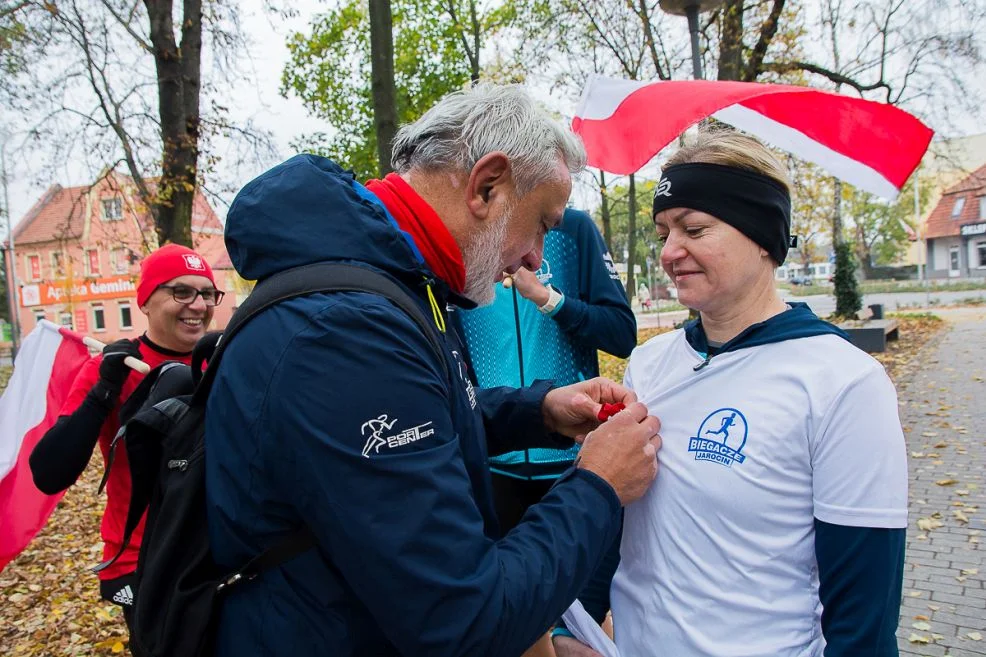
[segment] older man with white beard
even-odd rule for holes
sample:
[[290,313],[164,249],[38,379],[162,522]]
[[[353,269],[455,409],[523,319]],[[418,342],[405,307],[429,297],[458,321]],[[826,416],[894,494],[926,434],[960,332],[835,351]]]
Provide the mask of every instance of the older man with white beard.
[[[393,147],[394,174],[360,185],[334,162],[308,155],[295,157],[250,182],[233,202],[226,224],[226,244],[239,274],[259,281],[290,268],[317,262],[348,262],[391,277],[432,318],[441,353],[430,344],[422,327],[388,299],[368,292],[319,293],[282,302],[254,319],[229,343],[208,402],[206,425],[208,519],[213,555],[220,565],[236,568],[303,526],[311,529],[316,546],[233,591],[222,602],[216,648],[217,656],[392,655],[520,655],[575,598],[619,530],[621,506],[640,498],[656,475],[659,421],[622,386],[600,378],[559,389],[543,380],[528,388],[476,391],[470,383],[458,338],[446,327],[448,303],[467,307],[493,300],[493,285],[505,272],[539,268],[545,233],[561,220],[571,188],[571,174],[583,168],[586,157],[577,137],[550,119],[519,86],[480,86],[448,96],[419,120],[400,129]],[[571,439],[584,440],[580,460],[506,537],[499,534],[493,507],[487,455],[534,446],[571,446]],[[603,424],[601,419],[619,403],[627,407]]]

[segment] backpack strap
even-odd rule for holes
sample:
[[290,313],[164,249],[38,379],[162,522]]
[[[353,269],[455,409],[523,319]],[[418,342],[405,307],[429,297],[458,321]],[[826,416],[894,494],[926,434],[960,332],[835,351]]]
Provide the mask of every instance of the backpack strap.
[[308,527],[304,526],[281,539],[272,546],[252,559],[244,566],[225,577],[216,587],[216,593],[224,593],[230,588],[244,582],[251,581],[265,571],[281,564],[303,553],[316,545],[315,536]]
[[216,349],[209,361],[207,369],[195,392],[193,403],[204,403],[213,382],[225,348],[240,329],[255,317],[272,306],[286,300],[318,293],[351,291],[372,293],[385,297],[396,305],[415,322],[425,335],[442,366],[446,379],[450,379],[450,371],[442,346],[443,341],[433,321],[428,319],[416,301],[397,283],[389,276],[361,266],[339,263],[314,263],[293,268],[277,273],[259,283],[243,304],[237,309],[223,333]]

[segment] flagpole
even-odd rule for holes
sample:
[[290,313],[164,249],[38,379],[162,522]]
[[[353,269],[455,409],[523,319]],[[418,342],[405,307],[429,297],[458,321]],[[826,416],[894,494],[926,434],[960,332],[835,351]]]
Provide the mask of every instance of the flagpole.
[[[146,362],[128,355],[124,360],[124,364],[136,371],[142,374],[146,374],[150,371],[150,367]],[[80,336],[83,343],[91,350],[101,352],[106,346],[106,344],[96,339],[89,336]]]

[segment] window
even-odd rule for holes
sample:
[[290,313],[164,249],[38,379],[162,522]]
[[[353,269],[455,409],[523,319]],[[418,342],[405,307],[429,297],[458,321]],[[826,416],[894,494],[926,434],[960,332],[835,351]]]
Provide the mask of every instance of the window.
[[952,218],[956,218],[960,216],[964,207],[965,201],[965,197],[958,197],[953,206],[951,216]]
[[110,251],[110,267],[113,274],[126,274],[129,270],[129,250],[126,248],[117,248]]
[[27,268],[26,277],[28,281],[41,281],[41,264],[39,255],[29,255],[26,259]]
[[33,315],[34,315],[35,324],[39,323],[46,318],[44,311],[34,311]]
[[122,303],[119,305],[120,319],[120,329],[130,329],[133,327],[132,323],[131,308],[129,303]]
[[106,330],[104,308],[100,305],[93,306],[92,311],[94,331],[99,332]]
[[99,251],[95,249],[90,249],[86,251],[86,276],[99,276],[100,272]]
[[979,218],[985,220],[986,220],[986,196],[982,196],[979,200],[980,201],[979,206]]
[[116,196],[115,198],[102,200],[102,217],[104,221],[115,221],[122,220],[122,199]]
[[986,268],[986,241],[976,242],[976,246],[978,257],[978,268]]
[[52,273],[53,271],[53,278],[64,278],[65,276],[64,259],[63,252],[59,251],[54,251],[50,254]]
[[71,312],[62,312],[59,316],[59,323],[63,326],[71,329],[73,326],[73,320]]

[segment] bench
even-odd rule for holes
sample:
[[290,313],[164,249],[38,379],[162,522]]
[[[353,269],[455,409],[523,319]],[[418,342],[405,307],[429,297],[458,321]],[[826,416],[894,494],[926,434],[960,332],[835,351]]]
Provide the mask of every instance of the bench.
[[873,319],[874,315],[872,305],[856,313],[857,318],[864,323],[860,326],[841,326],[849,335],[851,342],[859,348],[869,353],[877,353],[886,351],[886,345],[888,341],[896,341],[899,337],[899,323],[894,319]]

